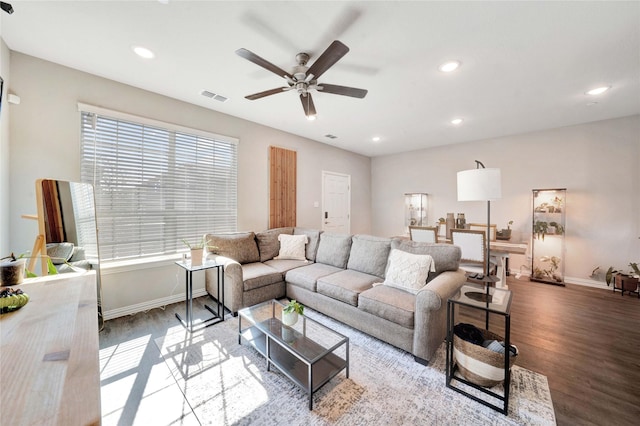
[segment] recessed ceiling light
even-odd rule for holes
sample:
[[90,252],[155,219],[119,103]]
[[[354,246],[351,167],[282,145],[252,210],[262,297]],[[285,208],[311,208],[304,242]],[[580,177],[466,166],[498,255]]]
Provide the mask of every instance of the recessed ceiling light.
[[447,72],[452,72],[459,68],[460,64],[461,65],[460,61],[454,60],[456,61],[449,61],[444,63],[440,65],[438,69],[442,72],[449,73]]
[[456,125],[460,125],[464,120],[461,118],[455,118],[455,119],[450,120],[451,124]]
[[150,50],[144,47],[140,46],[132,46],[132,50],[139,56],[146,59],[151,59],[155,57],[155,54]]
[[592,89],[586,92],[587,95],[598,95],[602,94],[607,91],[612,87],[610,86],[602,86],[604,87],[600,87]]
[[374,142],[378,142],[382,139],[378,136],[376,136],[372,138],[372,141]]

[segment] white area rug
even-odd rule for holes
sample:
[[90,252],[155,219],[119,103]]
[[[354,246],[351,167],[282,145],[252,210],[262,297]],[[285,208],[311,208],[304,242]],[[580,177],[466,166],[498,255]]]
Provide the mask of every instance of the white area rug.
[[[325,425],[329,424],[350,425],[486,425],[555,425],[555,416],[546,377],[537,373],[516,366],[512,367],[512,382],[508,417],[445,387],[445,344],[441,346],[434,360],[426,367],[415,362],[411,355],[307,308],[304,313],[350,338],[350,378],[341,372],[313,396],[313,411],[309,411],[307,395],[274,367],[267,373],[265,359],[245,342],[238,346],[238,318],[230,318],[226,321],[191,334],[179,329],[165,337],[156,339],[156,343],[179,386],[202,424],[227,425],[283,425]],[[499,385],[493,390],[502,393]]]

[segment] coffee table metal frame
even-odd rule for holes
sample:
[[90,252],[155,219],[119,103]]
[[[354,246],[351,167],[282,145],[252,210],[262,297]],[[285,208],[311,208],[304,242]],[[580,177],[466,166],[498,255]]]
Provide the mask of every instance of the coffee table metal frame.
[[[182,325],[190,332],[213,325],[223,321],[225,312],[224,303],[224,265],[207,259],[202,265],[192,266],[190,261],[177,261],[174,263],[186,270],[185,285],[185,297],[186,311],[184,320],[177,312],[175,315]],[[207,270],[206,269],[217,268],[217,294],[219,298],[215,299],[217,307],[215,311],[209,306],[205,304],[205,308],[213,314],[213,316],[201,322],[194,324],[193,319],[193,290],[192,286],[193,272]],[[199,327],[194,329],[194,325]]]
[[[504,394],[501,395],[455,375],[457,368],[453,359],[453,332],[455,320],[455,305],[478,309],[486,312],[486,331],[489,327],[489,314],[503,316],[505,323],[505,334],[504,338],[505,348],[510,348],[510,309],[512,298],[512,291],[468,283],[461,287],[460,292],[448,300],[447,309],[446,369],[446,386],[484,405],[507,415],[510,389],[510,371],[508,354],[510,350],[505,350],[504,363]],[[502,406],[494,404],[453,385],[454,380],[467,385],[502,402]],[[488,297],[481,301],[466,296],[467,292],[479,293]]]
[[[344,369],[349,378],[349,338],[303,315],[299,316],[298,323],[293,326],[284,325],[281,320],[284,305],[276,300],[270,300],[257,305],[239,310],[238,343],[242,344],[243,338],[261,354],[266,358],[268,372],[272,364],[298,386],[307,392],[309,399],[309,410],[313,409],[313,394]],[[322,334],[331,342],[324,344],[315,340],[315,333]],[[346,353],[344,358],[335,353],[344,344]],[[243,330],[243,320],[249,323]],[[288,337],[286,342],[284,336]]]

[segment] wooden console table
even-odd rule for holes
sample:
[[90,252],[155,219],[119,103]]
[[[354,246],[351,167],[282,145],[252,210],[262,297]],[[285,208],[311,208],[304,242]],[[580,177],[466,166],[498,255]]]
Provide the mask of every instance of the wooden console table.
[[95,271],[80,273],[71,273],[26,280],[13,288],[20,288],[31,297],[29,303],[17,311],[0,315],[0,355],[2,362],[0,378],[0,406],[2,410],[2,424],[75,425],[99,425],[101,421],[98,330],[96,278]]

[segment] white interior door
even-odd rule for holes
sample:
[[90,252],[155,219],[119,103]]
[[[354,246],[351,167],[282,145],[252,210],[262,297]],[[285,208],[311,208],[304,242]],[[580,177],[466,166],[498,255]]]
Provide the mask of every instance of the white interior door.
[[348,234],[350,233],[350,175],[346,175],[332,172],[322,171],[322,227],[323,231]]

